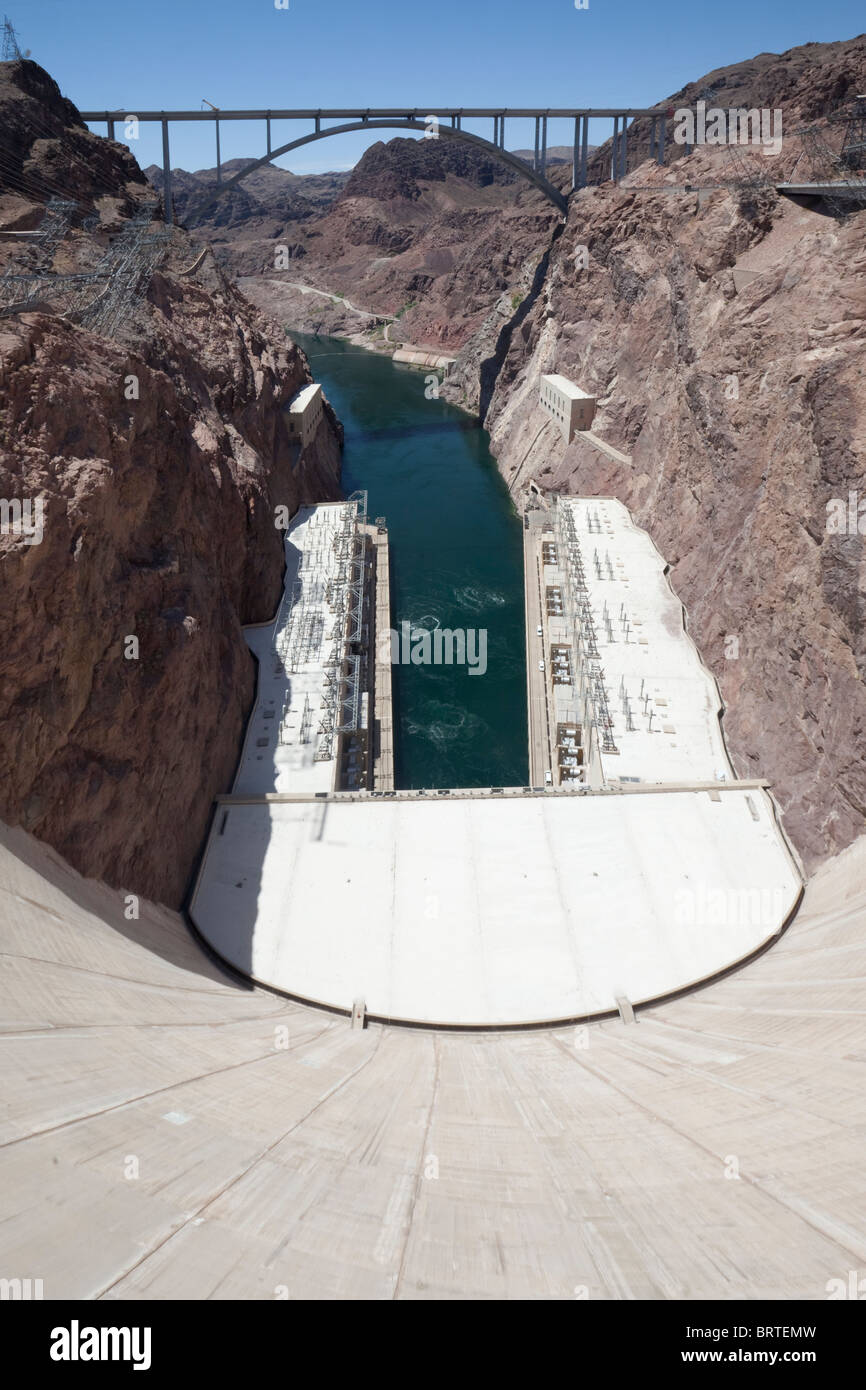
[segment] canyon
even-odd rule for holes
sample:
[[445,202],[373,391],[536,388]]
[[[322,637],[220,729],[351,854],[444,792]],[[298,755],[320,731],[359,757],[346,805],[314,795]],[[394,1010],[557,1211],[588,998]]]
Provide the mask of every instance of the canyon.
[[[481,417],[500,470],[517,500],[531,481],[563,492],[619,495],[670,560],[671,578],[726,701],[725,729],[738,772],[770,778],[794,841],[810,869],[862,831],[866,797],[862,544],[859,536],[825,533],[826,506],[863,486],[863,212],[840,221],[762,187],[745,191],[722,150],[674,148],[667,169],[643,160],[638,122],[626,179],[589,187],[572,197],[566,224],[520,176],[479,151],[450,142],[396,140],[374,143],[351,174],[304,178],[264,169],[212,213],[213,252],[178,227],[127,340],[108,342],[57,316],[26,313],[4,324],[4,440],[7,495],[44,489],[49,520],[44,546],[6,545],[10,589],[35,617],[39,641],[7,612],[4,729],[13,755],[0,788],[0,813],[51,842],[80,869],[177,905],[196,857],[212,792],[229,779],[251,695],[251,664],[239,628],[273,611],[282,561],[273,508],[339,493],[339,425],[330,411],[321,440],[296,470],[279,411],[310,373],[284,328],[358,334],[359,320],[347,306],[288,286],[295,279],[392,320],[364,333],[371,345],[416,342],[456,358],[441,395]],[[21,141],[21,164],[3,189],[3,226],[31,226],[38,184],[87,163],[94,173],[83,195],[100,219],[56,250],[55,271],[90,266],[107,235],[152,194],[128,150],[91,135],[35,64],[17,64],[2,97]],[[780,107],[791,125],[844,103],[866,80],[863,38],[761,57],[709,74],[670,98]],[[579,435],[568,446],[538,409],[539,378],[556,370],[597,397],[596,431],[615,451],[605,455]],[[786,177],[802,163],[803,149],[789,137],[772,177]],[[182,853],[168,852],[165,824],[169,806],[180,807]],[[180,205],[191,209],[208,171],[179,180]],[[147,659],[124,660],[121,639],[136,634]],[[130,373],[143,385],[133,410],[122,389]],[[273,273],[274,246],[288,247],[288,271]],[[569,165],[554,160],[549,177],[567,187]],[[76,786],[72,809],[58,810],[60,787]],[[603,178],[607,149],[595,151],[590,173]],[[203,693],[219,668],[219,708]],[[41,110],[28,138],[28,101]]]
[[[834,44],[812,44],[712,71],[669,97],[670,108],[705,98],[718,106],[779,109],[787,132],[778,158],[744,152],[745,166],[723,149],[669,145],[670,163],[662,169],[648,159],[649,129],[638,120],[629,131],[629,174],[617,185],[608,180],[573,195],[565,225],[506,169],[489,183],[467,163],[460,177],[479,186],[462,201],[509,200],[509,214],[476,231],[478,211],[460,220],[460,254],[439,277],[428,273],[451,210],[430,209],[430,166],[439,157],[449,185],[453,149],[399,139],[370,149],[333,205],[313,224],[317,236],[284,276],[352,294],[354,303],[393,314],[410,293],[415,302],[386,333],[457,356],[439,389],[442,397],[477,414],[489,432],[492,452],[517,501],[531,480],[552,491],[620,496],[670,561],[671,581],[687,607],[691,631],[719,682],[726,706],[725,730],[739,774],[769,777],[798,850],[810,869],[857,838],[866,823],[864,565],[861,534],[828,531],[827,511],[865,488],[866,466],[864,210],[839,219],[813,200],[784,198],[773,184],[810,175],[810,151],[797,133],[805,121],[822,124],[866,85],[866,37]],[[357,335],[360,322],[340,307],[292,290],[267,269],[243,281],[246,293],[294,327]],[[595,430],[616,452],[607,455],[578,435],[568,446],[538,405],[540,377],[559,371],[598,399]],[[609,143],[590,162],[591,177],[609,174]],[[425,215],[408,235],[409,210],[420,205]],[[554,165],[549,175],[565,184],[570,168]],[[389,253],[373,258],[372,237]]]
[[[857,1298],[866,1195],[862,1178],[864,914],[866,914],[863,555],[866,212],[782,197],[774,185],[809,165],[795,136],[764,179],[745,181],[724,150],[673,151],[667,168],[645,159],[646,132],[634,131],[631,165],[620,184],[608,183],[609,146],[562,221],[537,193],[478,152],[403,139],[373,145],[351,175],[258,170],[204,225],[160,227],[159,174],[144,175],[124,145],[92,135],[41,68],[24,60],[0,64],[0,936],[4,1052],[0,1187],[3,1293],[32,1283],[50,1300],[652,1300],[650,1335],[661,1348],[660,1301]],[[570,512],[589,567],[597,535],[622,573],[596,574],[594,606],[632,609],[660,680],[683,669],[656,657],[670,643],[689,649],[684,623],[708,667],[697,718],[710,742],[693,768],[675,707],[683,686],[654,692],[677,725],[606,749],[611,786],[531,789],[502,761],[502,783],[489,788],[485,740],[471,733],[479,764],[473,792],[453,784],[439,748],[388,792],[252,795],[232,784],[248,761],[251,786],[290,786],[291,767],[323,771],[301,713],[293,747],[281,737],[296,668],[279,648],[361,644],[344,612],[364,614],[352,548],[320,533],[307,515],[350,492],[360,513],[370,483],[371,533],[387,560],[389,533],[375,524],[384,481],[394,563],[375,571],[375,613],[491,628],[490,667],[518,657],[512,682],[465,680],[480,704],[497,700],[500,729],[548,694],[543,660],[519,667],[568,591]],[[822,120],[865,88],[866,38],[764,55],[706,76],[670,99],[781,107],[790,121]],[[737,897],[778,828],[766,777],[809,877],[780,844],[789,890],[759,947],[737,932]],[[308,525],[310,604],[335,609],[333,585],[359,591],[351,610],[342,610],[333,632],[280,622],[300,607],[280,525]],[[445,993],[488,982],[518,1003],[507,1014],[427,1012],[404,1002],[413,976]],[[541,376],[558,371],[592,395],[594,432],[569,441],[538,402]],[[456,359],[431,397],[422,376],[379,359],[400,341]],[[304,450],[292,437],[287,402],[316,375],[335,405],[326,402]],[[688,963],[719,933],[711,980],[691,965],[665,980],[676,927]],[[387,960],[372,993],[377,934],[390,949],[397,907],[406,921],[406,951]],[[210,171],[178,176],[180,222],[191,213]],[[39,540],[10,521],[11,501],[38,502]],[[216,939],[194,915],[203,885],[224,928]],[[718,883],[695,846],[733,847]],[[410,685],[388,669],[387,700],[412,713]],[[573,929],[584,960],[549,933],[557,917]],[[561,996],[547,1009],[522,1009],[538,983]],[[600,959],[610,968],[596,997],[580,995]],[[636,990],[635,970],[660,972],[652,997]],[[678,769],[703,780],[690,788],[655,780]],[[361,329],[348,301],[386,320]],[[722,758],[714,675],[726,703]],[[432,731],[436,712],[415,704],[416,723]],[[148,274],[124,281],[145,246]],[[257,623],[258,667],[242,629]],[[582,610],[575,653],[594,625]],[[274,246],[286,246],[289,268],[275,270]]]
[[[493,305],[508,288],[508,303],[528,293],[541,247],[549,241],[559,215],[539,192],[491,155],[455,141],[399,138],[372,144],[319,215],[306,215],[307,198],[295,206],[293,219],[222,217],[219,202],[195,231],[210,238],[222,266],[238,280],[245,294],[272,316],[300,331],[351,335],[368,330],[369,344],[389,349],[403,342],[435,346],[441,353],[454,355],[487,320]],[[302,293],[291,282],[300,282],[392,320],[386,333],[342,303]],[[565,188],[570,168],[560,160],[551,167],[551,180]],[[310,175],[296,181],[304,188]],[[273,196],[267,206],[276,214]]]

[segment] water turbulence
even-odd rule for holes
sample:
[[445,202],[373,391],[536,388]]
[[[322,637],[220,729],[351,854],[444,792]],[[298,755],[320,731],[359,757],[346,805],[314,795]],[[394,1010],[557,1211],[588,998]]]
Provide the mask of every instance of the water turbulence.
[[291,333],[308,355],[314,379],[320,381],[347,432],[342,474],[344,492],[367,489],[370,517],[385,515],[390,536],[396,781],[398,789],[524,785],[528,774],[522,530],[506,487],[489,452],[487,434],[463,412],[441,400],[429,398],[430,374],[404,367],[341,340]]

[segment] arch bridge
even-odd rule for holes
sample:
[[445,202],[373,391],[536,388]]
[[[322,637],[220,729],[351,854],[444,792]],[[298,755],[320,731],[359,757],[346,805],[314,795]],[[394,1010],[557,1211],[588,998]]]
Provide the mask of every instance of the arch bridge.
[[[108,137],[114,140],[116,126],[134,120],[140,123],[159,123],[162,131],[165,221],[173,221],[173,206],[169,126],[176,122],[211,122],[215,128],[217,182],[190,216],[199,220],[224,193],[237,186],[255,170],[300,147],[331,136],[368,129],[419,130],[429,137],[461,140],[493,155],[537,187],[564,216],[567,209],[567,197],[546,177],[548,119],[574,120],[571,191],[586,186],[587,176],[589,120],[602,118],[613,120],[610,175],[616,182],[627,169],[628,122],[641,116],[651,122],[650,156],[664,164],[667,111],[656,108],[439,108],[438,113],[432,108],[221,110],[216,108],[198,111],[81,111],[82,118],[89,123],[106,123]],[[266,153],[230,179],[223,179],[220,145],[221,124],[226,121],[260,121],[265,125]],[[505,149],[506,122],[510,119],[535,119],[534,155],[531,164]],[[272,139],[272,121],[313,122],[313,130],[275,148]],[[494,122],[490,141],[463,128],[463,120],[487,120]],[[337,121],[336,125],[322,125],[326,121]]]

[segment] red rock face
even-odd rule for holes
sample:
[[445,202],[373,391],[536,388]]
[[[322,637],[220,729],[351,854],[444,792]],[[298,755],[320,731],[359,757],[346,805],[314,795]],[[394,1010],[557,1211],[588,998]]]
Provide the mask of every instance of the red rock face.
[[[863,832],[866,811],[864,565],[863,534],[827,533],[828,502],[856,493],[866,503],[866,211],[842,224],[768,193],[744,214],[737,194],[721,188],[702,196],[607,187],[575,198],[536,299],[524,320],[505,334],[486,419],[500,467],[516,495],[533,475],[544,486],[575,494],[614,495],[624,501],[670,563],[672,584],[688,608],[690,631],[719,680],[727,708],[724,729],[740,775],[768,777],[783,808],[786,826],[810,868]],[[630,465],[616,464],[579,439],[568,446],[538,407],[539,377],[558,370],[599,398],[594,431],[633,459]],[[705,150],[681,164],[677,181],[711,182],[712,162]],[[579,246],[588,247],[589,267],[579,268]]]
[[[522,294],[560,216],[538,191],[494,157],[444,137],[430,141],[399,138],[370,147],[354,170],[338,198],[322,216],[289,224],[266,240],[257,235],[255,221],[247,229],[234,225],[220,237],[219,254],[223,265],[244,278],[244,290],[272,314],[297,329],[354,334],[370,321],[319,296],[305,296],[291,287],[293,281],[343,295],[357,308],[399,316],[389,331],[389,341],[428,345],[446,353],[457,351],[482,327],[499,295],[510,297]],[[274,250],[279,244],[290,248],[289,268],[274,272]],[[556,165],[550,176],[562,183],[571,170]]]
[[140,195],[147,191],[146,180],[129,150],[123,145],[100,138],[89,131],[73,104],[62,96],[53,78],[33,61],[24,60],[0,64],[0,128],[3,132],[3,164],[0,176],[0,191],[15,191],[44,203],[46,197],[65,197],[86,204],[108,193],[120,196],[131,209],[130,193]]
[[[225,289],[221,297],[162,276],[154,287],[154,336],[130,350],[43,315],[5,323],[0,342],[0,496],[46,498],[43,542],[0,536],[2,568],[0,731],[6,752],[0,773],[0,816],[50,842],[82,872],[174,906],[180,902],[217,793],[229,788],[254,688],[254,668],[240,625],[268,618],[276,607],[281,586],[282,548],[274,508],[339,494],[339,444],[327,421],[297,475],[279,409],[309,376],[298,350],[274,347],[241,297]],[[140,399],[125,401],[124,382],[138,376]],[[138,641],[138,659],[127,659],[130,636]]]
[[[281,590],[283,547],[275,522],[278,506],[293,511],[301,501],[339,496],[340,432],[329,407],[316,439],[299,464],[285,428],[282,408],[310,375],[303,355],[229,284],[212,261],[177,230],[145,301],[116,337],[106,338],[51,313],[28,313],[0,320],[0,498],[41,501],[45,513],[38,544],[7,526],[0,538],[0,740],[0,818],[36,833],[85,874],[175,907],[180,904],[204,836],[215,793],[229,789],[254,689],[254,666],[241,625],[271,617]],[[53,261],[74,268],[94,262],[102,251],[94,235],[75,232],[58,249]],[[122,206],[124,189],[115,187],[111,215]]]

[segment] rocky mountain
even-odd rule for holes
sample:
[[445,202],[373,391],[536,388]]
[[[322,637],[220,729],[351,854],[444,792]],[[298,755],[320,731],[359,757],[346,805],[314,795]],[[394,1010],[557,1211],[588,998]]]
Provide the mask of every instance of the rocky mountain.
[[[300,283],[345,296],[357,307],[397,317],[388,330],[389,341],[433,345],[445,352],[456,352],[483,324],[495,299],[504,294],[516,303],[527,293],[540,256],[559,217],[550,203],[515,172],[481,150],[450,140],[410,140],[402,137],[373,145],[359,161],[338,198],[321,218],[286,229],[280,243],[288,249],[288,268],[275,270],[275,243],[261,244],[258,264],[252,269],[247,255],[242,262],[245,273],[244,290],[276,317],[298,328],[351,332],[359,327],[358,316],[320,297],[302,295],[292,285]],[[550,175],[564,182],[570,171],[559,165]],[[237,270],[237,256],[233,251],[230,264]]]
[[[667,169],[642,161],[641,127],[630,132],[631,171],[619,187],[605,181],[573,197],[566,223],[518,176],[468,146],[397,139],[371,148],[326,211],[250,224],[240,204],[226,204],[219,257],[284,324],[347,328],[353,311],[294,291],[293,280],[394,318],[388,335],[459,354],[444,392],[482,415],[502,472],[517,496],[531,479],[572,493],[617,494],[655,538],[726,702],[725,732],[739,772],[770,779],[790,832],[809,868],[863,832],[866,803],[863,533],[866,529],[865,210],[840,218],[825,204],[783,199],[773,184],[813,165],[797,124],[823,123],[866,87],[866,38],[760,57],[707,75],[659,104],[661,109],[703,97],[723,106],[783,108],[786,133],[782,152],[746,179],[726,149],[679,150]],[[234,289],[216,263],[177,229],[125,334],[107,337],[55,312],[29,312],[3,321],[1,438],[6,496],[45,496],[48,520],[42,545],[3,536],[5,689],[0,719],[11,755],[0,783],[0,814],[32,829],[85,870],[167,901],[179,901],[212,791],[228,780],[252,686],[239,624],[272,608],[279,585],[280,549],[271,524],[275,504],[337,491],[338,451],[333,421],[304,471],[294,472],[280,424],[280,406],[306,376],[305,362]],[[90,138],[55,90],[37,98],[55,123],[28,126],[29,85],[50,81],[29,63],[4,70],[0,113],[13,123],[19,145],[0,200],[0,228],[41,226],[43,199],[74,184]],[[126,150],[100,140],[86,202],[52,256],[53,270],[92,269],[149,193]],[[559,370],[598,397],[596,431],[626,462],[579,437],[568,446],[538,406],[539,376]],[[32,269],[46,251],[12,241],[0,254]],[[845,529],[831,530],[827,517],[845,503]],[[134,404],[123,393],[129,375],[144,386]],[[122,653],[128,636],[139,638],[137,663]],[[289,269],[275,271],[274,249],[287,248]],[[568,165],[552,166],[550,178],[568,180]],[[593,167],[604,180],[604,148]]]
[[[783,129],[792,132],[802,124],[819,121],[831,115],[864,91],[864,70],[866,66],[866,34],[840,42],[804,44],[779,54],[767,53],[711,71],[658,103],[659,111],[672,111],[682,107],[693,107],[702,98],[710,108],[781,110]],[[637,119],[628,127],[629,169],[634,169],[650,155],[651,120]],[[611,141],[599,147],[589,165],[589,175],[595,182],[610,177]],[[669,141],[666,153],[668,164],[685,155],[685,147]]]
[[[213,795],[230,784],[253,694],[255,668],[240,627],[271,616],[279,597],[284,556],[274,509],[339,495],[340,433],[330,409],[310,450],[299,460],[285,430],[283,406],[310,375],[303,355],[244,299],[204,248],[178,228],[153,249],[152,193],[125,147],[89,135],[47,74],[27,61],[0,66],[0,120],[16,132],[15,164],[0,171],[0,230],[56,227],[44,241],[5,235],[0,239],[0,270],[42,279],[0,283],[5,303],[30,293],[32,306],[0,319],[0,495],[29,509],[30,532],[5,512],[0,543],[0,730],[6,753],[0,773],[0,818],[37,834],[84,874],[173,906],[180,903],[206,829]],[[156,265],[132,294],[137,237],[145,238]],[[75,195],[66,223],[44,206],[50,191]],[[126,315],[110,329],[99,318],[110,295],[117,295]],[[63,281],[60,274],[95,274],[95,281]]]
[[[300,176],[280,167],[265,165],[255,170],[235,189],[221,197],[202,219],[194,214],[208,193],[217,187],[216,168],[188,172],[182,169],[172,169],[172,190],[177,221],[183,224],[189,220],[197,235],[204,237],[216,248],[226,245],[239,249],[244,241],[254,242],[276,236],[287,225],[311,219],[322,214],[333,202],[349,178],[348,170]],[[225,183],[255,160],[239,158],[224,162],[220,170]],[[163,193],[163,172],[159,166],[151,165],[144,171],[148,180],[159,192]]]

